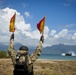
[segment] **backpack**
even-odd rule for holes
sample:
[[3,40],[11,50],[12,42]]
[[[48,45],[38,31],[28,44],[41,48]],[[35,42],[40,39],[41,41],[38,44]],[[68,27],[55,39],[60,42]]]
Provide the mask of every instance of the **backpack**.
[[[14,73],[14,75],[33,75],[33,72],[30,73],[28,70],[28,67],[29,65],[28,65],[28,57],[27,56],[25,57],[25,62],[21,63],[21,62],[19,62],[19,59],[16,59],[16,64],[14,65],[14,70],[13,73]],[[32,68],[33,69],[33,68]],[[33,71],[33,70],[32,71]]]

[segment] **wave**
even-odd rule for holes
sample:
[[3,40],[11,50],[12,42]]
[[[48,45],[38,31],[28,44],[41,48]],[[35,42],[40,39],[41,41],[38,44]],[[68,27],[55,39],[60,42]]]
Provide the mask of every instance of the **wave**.
[[67,53],[62,53],[62,56],[66,56],[66,54],[68,54],[70,56],[76,56],[75,52],[71,51],[70,51]]
[[72,54],[72,56],[76,56],[75,52],[72,51],[68,52]]

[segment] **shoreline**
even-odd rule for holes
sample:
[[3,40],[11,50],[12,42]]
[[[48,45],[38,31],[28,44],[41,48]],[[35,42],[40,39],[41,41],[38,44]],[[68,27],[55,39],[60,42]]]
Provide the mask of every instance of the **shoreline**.
[[76,60],[65,60],[61,59],[63,60],[53,59],[38,59],[36,60],[40,60],[43,61],[41,60],[46,61],[76,61]]
[[65,59],[67,60],[59,59],[60,60],[56,59],[38,59],[36,60],[47,61],[76,61],[76,60],[69,60]]
[[[35,61],[76,61],[76,60],[68,60],[66,59],[67,60],[58,59],[60,60],[56,59],[38,59]],[[0,58],[0,60],[11,60],[11,58]]]

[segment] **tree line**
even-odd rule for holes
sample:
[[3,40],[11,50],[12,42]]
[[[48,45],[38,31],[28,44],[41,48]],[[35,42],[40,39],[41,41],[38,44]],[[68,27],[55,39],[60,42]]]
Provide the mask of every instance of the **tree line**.
[[9,58],[9,56],[7,52],[5,51],[0,51],[0,58]]

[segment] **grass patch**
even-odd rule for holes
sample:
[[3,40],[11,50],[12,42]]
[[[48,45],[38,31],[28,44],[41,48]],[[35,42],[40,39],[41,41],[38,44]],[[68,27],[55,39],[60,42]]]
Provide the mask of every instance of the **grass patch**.
[[[34,64],[34,75],[76,75],[76,61],[53,61],[49,60],[51,61],[37,60]],[[0,59],[0,75],[13,75],[13,67],[11,59]]]

